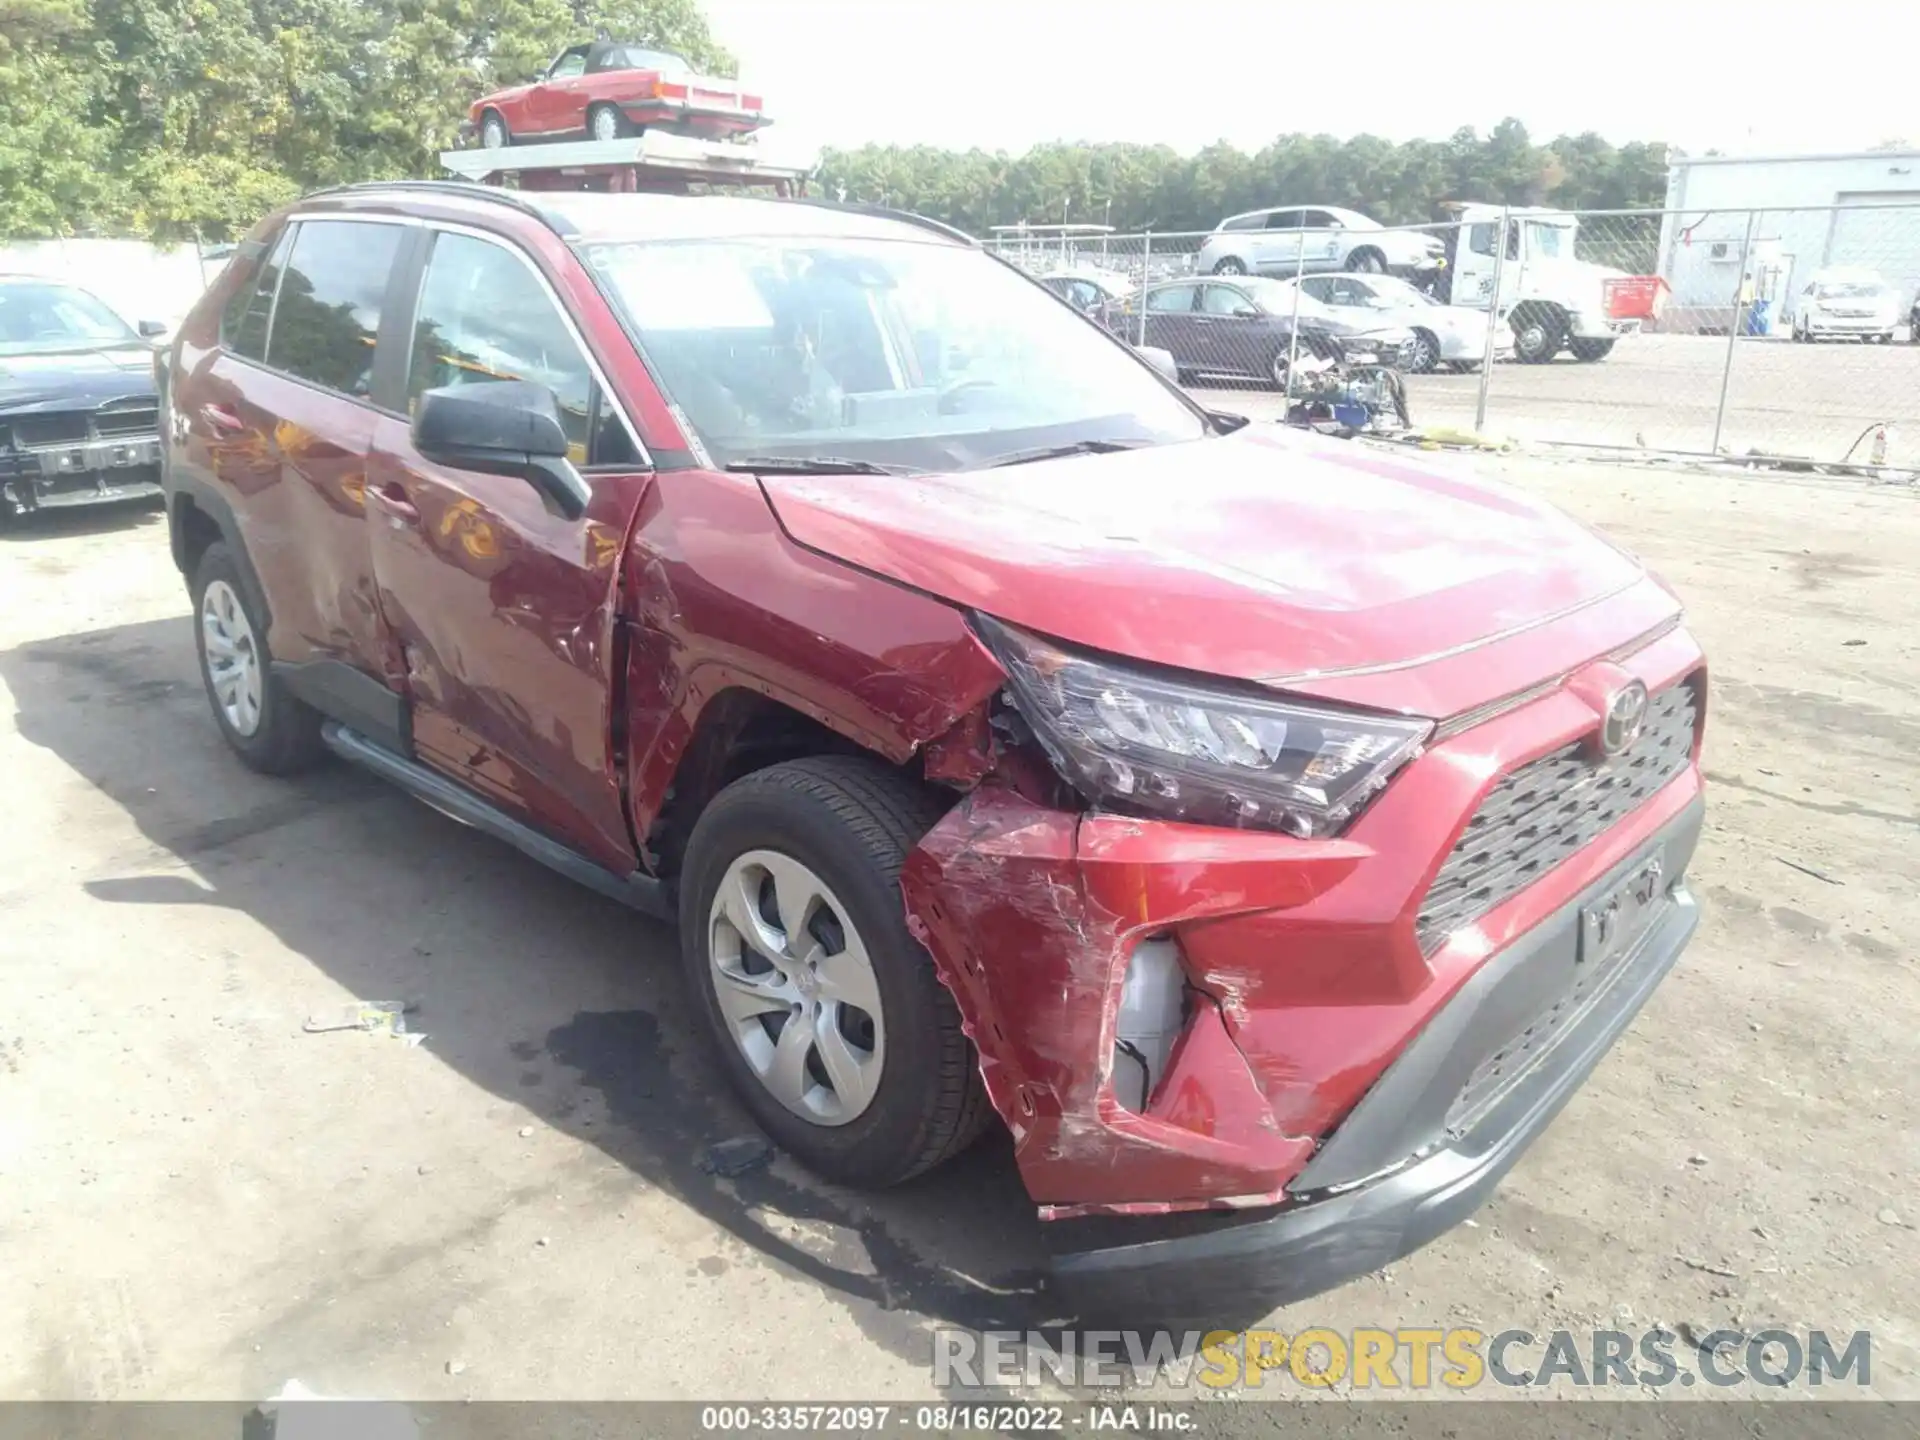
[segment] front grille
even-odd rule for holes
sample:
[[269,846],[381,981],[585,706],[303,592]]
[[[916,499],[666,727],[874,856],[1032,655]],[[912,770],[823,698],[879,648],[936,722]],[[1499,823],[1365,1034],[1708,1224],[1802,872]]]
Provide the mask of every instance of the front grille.
[[88,413],[81,411],[38,414],[16,418],[11,424],[16,444],[25,447],[84,442],[89,438]]
[[158,432],[158,411],[156,402],[144,401],[137,404],[127,404],[112,408],[103,408],[94,417],[95,431],[101,438],[150,435]]
[[1696,723],[1696,698],[1692,683],[1681,682],[1651,697],[1641,735],[1624,754],[1602,763],[1592,758],[1580,740],[1503,776],[1488,793],[1451,852],[1423,902],[1415,923],[1422,953],[1432,954],[1454,933],[1484,916],[1603,834],[1684,769],[1691,753]]

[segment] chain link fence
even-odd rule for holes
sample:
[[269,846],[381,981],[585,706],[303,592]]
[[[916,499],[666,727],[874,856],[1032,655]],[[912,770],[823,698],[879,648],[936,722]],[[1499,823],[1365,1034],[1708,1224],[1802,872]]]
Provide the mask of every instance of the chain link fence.
[[1532,442],[1920,469],[1920,205],[1858,205],[1763,210],[1587,212],[1463,205],[1448,224],[1357,229],[1316,211],[1291,209],[1238,218],[1211,232],[1114,234],[1097,227],[1016,227],[995,232],[988,244],[1133,342],[1168,349],[1187,382],[1251,414],[1281,414],[1283,381],[1306,341],[1326,331],[1390,356],[1407,371],[1415,424],[1453,427]]

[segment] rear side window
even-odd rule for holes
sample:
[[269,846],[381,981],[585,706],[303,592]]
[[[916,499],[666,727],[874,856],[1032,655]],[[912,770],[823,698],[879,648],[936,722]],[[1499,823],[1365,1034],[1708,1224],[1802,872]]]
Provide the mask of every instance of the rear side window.
[[362,399],[371,395],[376,335],[391,273],[405,232],[401,226],[310,220],[300,222],[284,267],[265,360],[270,366],[325,388]]
[[497,243],[444,231],[434,238],[416,317],[409,368],[408,401],[410,411],[428,389],[504,380],[532,381],[547,386],[554,394],[576,464],[629,465],[639,457],[618,415],[606,405],[586,359],[547,290],[517,255]]
[[1296,210],[1280,210],[1269,213],[1265,223],[1265,228],[1271,230],[1289,230],[1301,228],[1303,222],[1303,212]]
[[222,345],[234,354],[257,361],[264,360],[268,328],[281,273],[292,238],[290,227],[282,230],[268,255],[249,280],[237,285],[223,315]]

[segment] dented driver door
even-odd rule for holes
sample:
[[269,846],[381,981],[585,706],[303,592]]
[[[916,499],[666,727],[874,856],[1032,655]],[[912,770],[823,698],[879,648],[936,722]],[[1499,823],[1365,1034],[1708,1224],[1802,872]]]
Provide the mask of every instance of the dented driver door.
[[617,583],[621,543],[651,477],[637,445],[550,287],[524,253],[501,239],[441,229],[427,236],[411,330],[406,409],[429,389],[512,379],[550,386],[592,497],[583,517],[563,517],[523,478],[451,468],[419,454],[404,416],[383,416],[375,434],[366,492],[373,566],[382,612],[401,655],[417,758],[476,790],[502,809],[620,872],[636,867],[613,742]]

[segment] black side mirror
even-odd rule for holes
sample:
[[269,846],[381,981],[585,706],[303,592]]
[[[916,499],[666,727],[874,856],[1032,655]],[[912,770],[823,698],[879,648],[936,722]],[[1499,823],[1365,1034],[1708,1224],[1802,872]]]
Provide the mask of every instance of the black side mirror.
[[138,321],[137,328],[138,334],[144,338],[156,338],[167,333],[168,327],[164,322],[150,319]]
[[1239,306],[1234,309],[1233,314],[1237,318],[1257,318],[1262,314],[1257,308],[1249,306]]
[[528,381],[488,381],[429,390],[421,396],[410,427],[414,446],[424,458],[454,468],[527,479],[562,516],[576,520],[586,511],[592,491],[568,459],[570,447],[552,389]]

